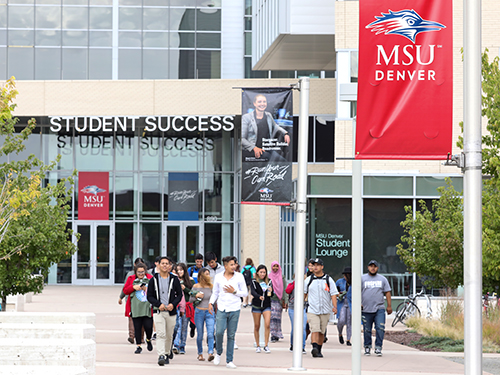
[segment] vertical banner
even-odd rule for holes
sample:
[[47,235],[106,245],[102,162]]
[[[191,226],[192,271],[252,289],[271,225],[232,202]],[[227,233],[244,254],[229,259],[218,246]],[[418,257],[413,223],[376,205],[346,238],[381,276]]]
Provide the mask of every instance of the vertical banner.
[[292,147],[293,115],[292,92],[290,88],[244,88],[242,94],[242,119],[241,124],[242,130],[241,134],[242,154],[242,185],[241,204],[251,204],[289,205],[292,194],[292,184],[291,180],[292,168]]
[[359,53],[358,91],[355,158],[360,159],[411,159],[434,160],[446,159],[452,147],[452,95],[453,91],[452,30],[452,0],[360,0]]
[[199,220],[199,199],[198,182],[199,178],[198,173],[168,173],[168,220],[171,221],[188,220],[195,221]]
[[78,220],[109,220],[109,172],[78,172]]

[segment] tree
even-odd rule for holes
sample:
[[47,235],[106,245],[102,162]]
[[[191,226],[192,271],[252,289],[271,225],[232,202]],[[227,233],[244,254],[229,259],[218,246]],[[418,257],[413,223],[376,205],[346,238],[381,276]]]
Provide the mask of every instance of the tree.
[[[58,159],[47,166],[31,154],[26,160],[7,162],[0,164],[0,180],[2,184],[0,210],[0,298],[2,302],[2,311],[5,311],[7,295],[24,294],[28,292],[40,292],[51,265],[69,257],[77,249],[72,240],[72,231],[67,228],[67,221],[73,178],[63,179],[54,185],[48,184],[42,186],[46,173],[56,167]],[[19,133],[14,132],[17,119],[11,117],[16,105],[12,102],[17,95],[14,80],[10,78],[0,92],[0,135],[5,139],[0,149],[0,158],[26,149],[23,142],[31,133],[36,124],[33,119],[29,121],[28,126]],[[33,277],[36,273],[43,277]]]
[[463,204],[461,196],[452,186],[451,180],[447,178],[445,187],[438,188],[440,199],[432,201],[432,211],[428,208],[425,201],[420,200],[420,210],[415,212],[415,218],[411,206],[404,207],[407,213],[406,219],[401,223],[405,232],[401,239],[403,243],[397,244],[397,253],[408,268],[409,272],[415,272],[420,276],[426,276],[422,281],[427,287],[439,287],[446,286],[452,288],[456,288],[463,283]]

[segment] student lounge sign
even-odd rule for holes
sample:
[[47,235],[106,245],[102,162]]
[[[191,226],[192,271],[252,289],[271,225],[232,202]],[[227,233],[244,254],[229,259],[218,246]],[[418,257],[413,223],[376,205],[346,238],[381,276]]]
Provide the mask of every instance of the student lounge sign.
[[79,172],[78,177],[78,220],[109,220],[109,172]]

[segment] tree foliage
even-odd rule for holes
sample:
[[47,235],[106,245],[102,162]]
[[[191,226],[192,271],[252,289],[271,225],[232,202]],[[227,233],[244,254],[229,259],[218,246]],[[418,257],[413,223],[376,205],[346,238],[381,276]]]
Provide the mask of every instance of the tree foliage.
[[[0,207],[0,298],[2,302],[2,310],[5,311],[5,302],[8,295],[40,292],[51,265],[71,256],[76,249],[71,239],[72,231],[67,228],[67,221],[73,178],[61,179],[56,185],[42,184],[48,172],[54,169],[58,160],[53,161],[50,165],[45,165],[32,154],[27,159],[0,163],[1,200]],[[16,133],[15,128],[17,120],[11,116],[15,108],[13,101],[17,94],[14,79],[9,79],[1,90],[0,99],[0,135],[4,141],[0,148],[0,157],[4,158],[25,149],[24,142],[35,127],[35,122],[32,118],[20,133]],[[34,273],[42,277],[33,277]]]

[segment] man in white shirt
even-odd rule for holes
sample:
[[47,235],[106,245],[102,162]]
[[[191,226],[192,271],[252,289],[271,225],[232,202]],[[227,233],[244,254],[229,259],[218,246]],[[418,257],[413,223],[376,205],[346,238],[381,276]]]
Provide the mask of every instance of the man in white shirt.
[[222,347],[224,332],[227,328],[227,342],[226,367],[231,368],[237,368],[233,361],[234,343],[241,307],[241,297],[247,297],[248,291],[244,277],[240,272],[235,272],[237,265],[237,259],[233,256],[223,257],[224,272],[216,275],[213,286],[212,294],[209,303],[208,312],[213,315],[214,310],[213,305],[217,301],[216,328],[216,355],[213,363],[217,366],[220,362],[223,349]]

